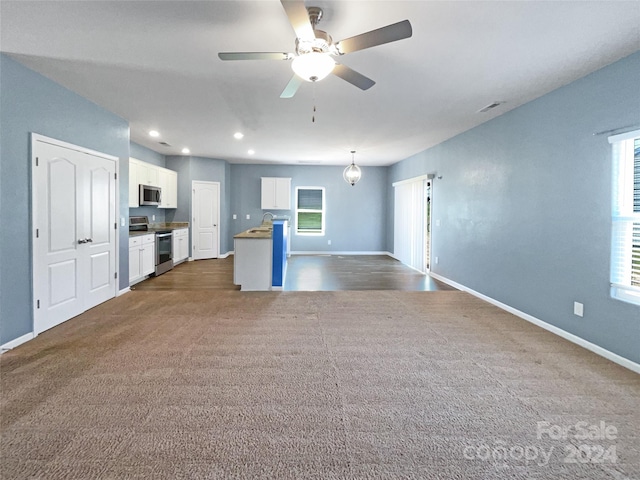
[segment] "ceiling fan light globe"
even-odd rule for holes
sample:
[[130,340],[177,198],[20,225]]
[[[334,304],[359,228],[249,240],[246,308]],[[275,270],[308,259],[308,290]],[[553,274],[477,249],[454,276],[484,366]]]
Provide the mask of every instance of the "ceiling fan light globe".
[[322,80],[331,73],[335,66],[335,62],[328,53],[311,52],[295,57],[292,63],[292,68],[295,74],[306,81],[313,82]]
[[353,186],[361,179],[362,173],[360,167],[359,167],[353,163],[346,167],[343,173],[343,177],[345,181]]

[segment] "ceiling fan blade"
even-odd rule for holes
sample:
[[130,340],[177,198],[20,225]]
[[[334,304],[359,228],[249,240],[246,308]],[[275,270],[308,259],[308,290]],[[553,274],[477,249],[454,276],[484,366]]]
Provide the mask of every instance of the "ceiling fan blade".
[[226,61],[233,60],[289,60],[295,56],[291,53],[269,52],[219,52],[218,57],[222,60]]
[[294,74],[293,76],[285,88],[279,98],[292,98],[295,94],[300,86],[304,82],[301,78]]
[[336,44],[336,46],[340,54],[344,54],[353,52],[407,38],[412,37],[412,28],[408,19],[400,22],[393,24],[342,40]]
[[303,0],[281,0],[282,5],[296,34],[297,38],[306,39],[315,39],[315,34],[310,21],[308,12],[304,4]]
[[332,72],[335,75],[357,87],[362,90],[366,90],[370,88],[375,85],[375,81],[344,65],[336,63],[336,64]]

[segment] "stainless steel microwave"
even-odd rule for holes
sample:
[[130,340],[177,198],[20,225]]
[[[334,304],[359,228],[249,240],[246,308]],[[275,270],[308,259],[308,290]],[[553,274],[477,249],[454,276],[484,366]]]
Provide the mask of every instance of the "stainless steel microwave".
[[139,205],[156,205],[156,206],[161,204],[161,188],[159,187],[139,184]]

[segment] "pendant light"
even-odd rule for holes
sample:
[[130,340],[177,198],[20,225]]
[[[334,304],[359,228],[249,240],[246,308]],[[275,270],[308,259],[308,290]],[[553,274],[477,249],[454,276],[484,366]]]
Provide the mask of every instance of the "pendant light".
[[352,163],[346,167],[343,173],[343,177],[345,181],[353,186],[358,182],[361,178],[362,173],[360,168],[354,162],[354,157],[355,151],[351,151],[352,157]]

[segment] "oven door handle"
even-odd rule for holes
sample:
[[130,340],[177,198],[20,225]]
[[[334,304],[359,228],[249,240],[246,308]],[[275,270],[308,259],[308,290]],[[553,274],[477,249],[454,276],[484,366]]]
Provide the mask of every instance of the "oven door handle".
[[156,237],[160,238],[165,237],[172,236],[172,233],[165,233],[159,234],[161,233],[156,233]]

